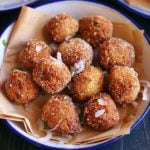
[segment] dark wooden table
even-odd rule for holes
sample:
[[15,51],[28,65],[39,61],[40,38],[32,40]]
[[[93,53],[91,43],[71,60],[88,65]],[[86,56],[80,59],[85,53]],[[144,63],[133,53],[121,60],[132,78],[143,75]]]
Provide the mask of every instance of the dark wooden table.
[[[149,112],[144,119],[130,134],[125,136],[120,140],[116,142],[102,148],[99,149],[104,150],[150,150],[150,112]],[[36,150],[40,149],[36,147],[23,139],[10,130],[8,127],[7,128],[1,120],[0,122],[0,150]],[[107,4],[111,6],[120,10],[129,16],[141,26],[141,29],[144,29],[147,33],[150,38],[150,19],[146,19],[139,16],[125,9],[119,5],[115,2],[110,0],[101,0],[102,2]],[[20,9],[16,9],[8,12],[0,12],[0,33],[2,33],[2,32],[6,27],[8,25],[15,19],[16,19],[19,13]],[[37,3],[32,5],[32,6],[36,6],[49,1],[51,0],[42,0]]]

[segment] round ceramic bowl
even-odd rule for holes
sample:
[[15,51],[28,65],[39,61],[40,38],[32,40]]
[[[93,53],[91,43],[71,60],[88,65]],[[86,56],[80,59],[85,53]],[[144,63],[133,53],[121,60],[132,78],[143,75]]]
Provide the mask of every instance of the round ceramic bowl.
[[[92,2],[88,1],[60,1],[56,0],[58,1],[51,1],[48,3],[35,8],[35,9],[51,13],[55,15],[60,13],[61,12],[65,12],[69,13],[75,17],[77,18],[81,18],[82,16],[93,15],[101,15],[111,20],[112,21],[125,22],[133,26],[134,28],[138,28],[132,20],[127,17],[116,10],[100,3],[101,2],[96,1]],[[100,147],[107,145],[118,140],[124,136],[120,136],[92,144],[88,144],[76,145],[57,143],[57,144],[50,141],[43,143],[37,138],[32,136],[28,134],[22,129],[21,129],[16,122],[5,120],[7,121],[4,121],[6,125],[10,128],[17,134],[22,137],[26,140],[37,146],[42,148],[43,149],[51,149],[49,148],[56,149],[88,149]],[[14,23],[12,23],[12,24],[8,26],[4,32],[2,33],[0,41],[0,50],[1,48],[0,55],[0,65],[2,62],[5,48],[3,44],[4,44],[5,40],[7,41],[12,30]],[[145,106],[145,107],[131,128],[131,130],[135,128],[140,122],[148,112],[150,108],[149,104]],[[146,58],[144,59],[149,60],[148,56],[150,56],[150,51],[148,51],[145,56]],[[145,36],[144,40],[145,44],[148,44],[148,41]],[[145,65],[143,69],[147,70]],[[150,62],[148,62],[149,64],[150,66]]]
[[18,8],[24,5],[32,4],[36,2],[36,1],[40,1],[38,0],[0,0],[0,11],[6,11]]
[[124,0],[118,0],[114,2],[118,3],[128,10],[140,16],[150,19],[150,8],[149,10],[145,10],[141,8],[131,5],[130,5]]

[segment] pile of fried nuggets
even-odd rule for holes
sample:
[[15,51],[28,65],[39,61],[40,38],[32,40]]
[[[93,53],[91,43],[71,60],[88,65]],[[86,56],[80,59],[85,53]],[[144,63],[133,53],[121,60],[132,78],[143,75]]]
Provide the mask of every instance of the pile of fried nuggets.
[[[135,57],[135,51],[132,45],[123,39],[112,37],[113,30],[113,26],[111,22],[105,18],[100,16],[89,16],[81,18],[79,22],[70,15],[66,13],[62,13],[50,19],[46,27],[49,39],[53,42],[59,44],[57,51],[53,51],[51,47],[47,45],[44,41],[33,39],[27,42],[24,47],[20,52],[18,56],[20,63],[27,71],[17,70],[12,71],[5,83],[5,90],[9,100],[18,104],[23,105],[35,100],[40,93],[40,87],[45,91],[51,95],[50,97],[42,107],[41,112],[41,119],[48,124],[49,127],[54,131],[62,134],[63,135],[74,135],[81,132],[83,127],[80,122],[78,110],[80,107],[77,108],[76,104],[84,106],[80,112],[82,112],[84,119],[84,124],[88,125],[96,130],[103,131],[107,130],[117,125],[120,117],[116,105],[131,103],[136,99],[140,89],[140,84],[138,79],[138,75],[131,66],[133,65]],[[67,89],[69,91],[68,95],[63,91]],[[97,61],[97,66],[92,62]],[[80,35],[81,39],[76,37]],[[107,78],[105,75],[107,70]],[[28,71],[32,73],[31,75]]]

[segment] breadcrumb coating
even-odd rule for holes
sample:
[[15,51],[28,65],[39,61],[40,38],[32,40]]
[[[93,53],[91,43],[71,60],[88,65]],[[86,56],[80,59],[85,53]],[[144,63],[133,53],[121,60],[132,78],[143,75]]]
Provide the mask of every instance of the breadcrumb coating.
[[96,96],[92,97],[87,103],[85,106],[84,113],[85,119],[87,124],[93,128],[100,131],[104,131],[109,129],[117,125],[119,121],[119,113],[117,109],[115,104],[109,95],[105,93],[101,93]]
[[61,53],[62,57],[64,63],[69,66],[73,66],[73,65],[81,60],[84,60],[85,61],[85,65],[89,66],[92,62],[93,56],[93,51],[91,46],[85,41],[79,38],[74,38],[64,42],[59,46],[58,51]]
[[47,26],[47,30],[49,39],[55,42],[61,43],[62,42],[69,39],[75,35],[78,30],[79,26],[78,23],[79,22],[70,15],[66,13],[61,13],[63,14],[60,14],[56,16],[51,18]]
[[51,56],[52,50],[45,42],[40,40],[34,39],[35,40],[31,40],[26,43],[23,50],[20,51],[19,56],[19,60],[21,64],[25,67],[29,69],[32,69],[37,61],[38,61],[43,58],[49,58],[50,54]]
[[48,58],[50,59],[42,59],[38,62],[36,64],[34,68],[33,69],[33,78],[35,82],[39,85],[46,91],[51,94],[59,92],[64,89],[66,85],[70,82],[71,79],[71,75],[69,70],[65,64],[56,59],[52,57]]
[[81,132],[82,128],[80,124],[78,115],[74,105],[72,101],[71,97],[68,96],[63,94],[58,94],[60,95],[55,95],[50,97],[47,102],[46,102],[42,108],[42,110],[41,117],[43,121],[47,122],[47,123],[51,129],[52,130],[56,132],[59,132],[64,135],[65,134],[76,134]]
[[82,38],[94,46],[98,46],[103,42],[106,40],[107,40],[111,37],[112,37],[113,30],[113,26],[111,22],[105,18],[101,16],[86,16],[88,17],[84,17],[79,20],[79,31],[81,35]]
[[86,101],[88,100],[93,96],[97,94],[103,90],[103,84],[104,76],[101,70],[93,66],[89,66],[85,68],[84,71],[83,71],[77,75],[73,77],[70,85],[71,91],[75,97],[78,101]]
[[112,37],[107,41],[104,42],[101,46],[99,50],[99,59],[100,63],[105,69],[109,69],[114,66],[117,65],[122,66],[126,66],[131,67],[134,61],[135,57],[135,52],[134,48],[131,44],[126,41],[122,39]]
[[137,72],[135,72],[133,68],[131,68],[124,66],[115,66],[110,70],[109,77],[109,92],[112,97],[113,98],[115,102],[122,104],[123,103],[130,103],[136,99],[140,90],[140,84],[138,79],[138,75]]
[[10,101],[15,102],[17,104],[26,104],[32,101],[38,96],[39,92],[39,88],[33,80],[31,75],[28,73],[24,71],[16,70],[12,72],[11,72],[5,83],[5,90],[8,97]]

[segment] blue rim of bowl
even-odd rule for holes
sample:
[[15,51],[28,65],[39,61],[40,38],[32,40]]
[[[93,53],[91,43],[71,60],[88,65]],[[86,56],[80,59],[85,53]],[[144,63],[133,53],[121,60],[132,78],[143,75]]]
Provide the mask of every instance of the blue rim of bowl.
[[10,8],[4,9],[0,9],[0,12],[4,12],[14,10],[19,8],[23,6],[24,5],[31,5],[38,2],[39,1],[41,0],[34,0],[31,2],[27,2],[23,4],[19,4],[16,6],[14,6]]
[[[32,144],[40,148],[45,149],[51,149],[49,148],[56,150],[76,149],[78,148],[58,148],[51,146],[47,146],[43,144],[36,142],[33,140],[28,138],[24,135],[19,132],[14,128],[11,126],[7,120],[3,120],[3,123],[15,133],[19,136],[21,137]],[[119,8],[117,8],[114,6],[109,5],[104,2],[100,2],[99,0],[81,0],[79,1],[95,3],[101,5],[105,6],[109,8],[111,8],[117,11],[122,15],[131,21],[137,28],[142,29],[140,25],[134,20],[126,14]],[[94,145],[95,146],[91,145],[93,146],[88,145],[88,147],[85,147],[79,149],[86,150],[90,150],[92,147],[92,149],[104,147],[105,146],[115,142],[119,140],[125,136],[118,136],[114,138],[102,143]],[[131,130],[132,132],[135,128],[143,119],[149,111],[150,109],[150,103],[149,103],[142,115],[137,120],[133,125],[131,128]],[[54,3],[56,3],[66,1],[70,1],[68,0],[48,0],[45,2],[43,2],[35,5],[33,8],[35,8],[49,4]],[[150,45],[150,38],[146,32],[144,32],[144,35]],[[5,31],[12,23],[12,21],[5,29],[1,34],[0,32],[0,39],[1,37],[1,36]],[[79,0],[75,0],[77,1]]]
[[125,0],[121,1],[123,0],[116,0],[118,1],[114,0],[114,2],[118,3],[125,8],[130,11],[145,18],[146,18],[150,19],[150,12],[146,11],[135,6],[132,6],[128,4],[125,2],[123,1]]

